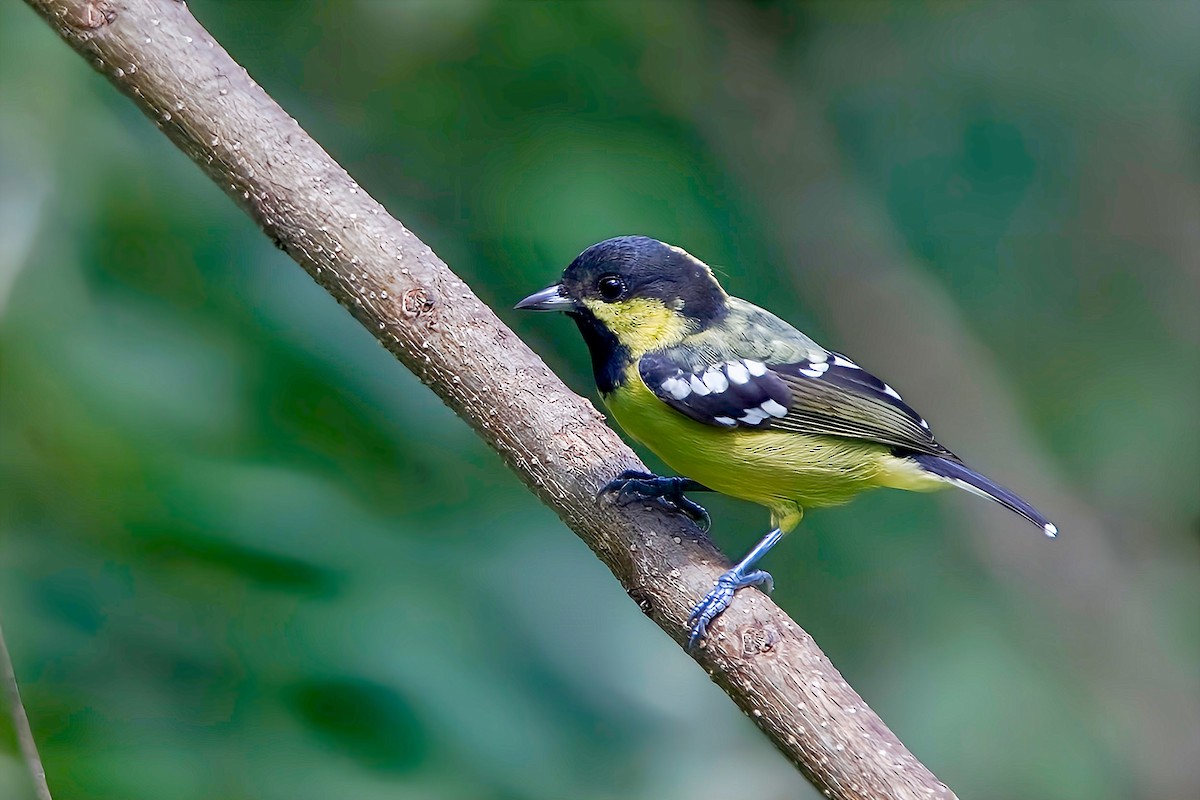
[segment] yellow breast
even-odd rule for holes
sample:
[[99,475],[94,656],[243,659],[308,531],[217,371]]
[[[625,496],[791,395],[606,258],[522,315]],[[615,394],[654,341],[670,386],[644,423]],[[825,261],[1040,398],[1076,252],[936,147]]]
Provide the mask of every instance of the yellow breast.
[[603,399],[621,427],[683,476],[697,480],[715,491],[757,503],[777,511],[797,504],[802,507],[826,506],[845,502],[860,492],[876,486],[893,485],[898,460],[885,445],[851,439],[768,430],[731,430],[702,424],[667,406],[645,386],[633,365],[624,384]]

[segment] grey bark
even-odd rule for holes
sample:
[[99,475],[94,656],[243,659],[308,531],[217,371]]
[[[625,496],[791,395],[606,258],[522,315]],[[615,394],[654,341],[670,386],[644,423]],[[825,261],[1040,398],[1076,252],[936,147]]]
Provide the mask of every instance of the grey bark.
[[[643,467],[591,404],[566,387],[432,251],[353,181],[230,57],[177,0],[26,0],[77,52],[127,96],[286,252],[501,455],[506,464],[598,555],[646,615],[678,642],[685,641],[687,613],[727,565],[704,535],[683,520],[644,509],[624,509],[595,499],[597,490],[618,471]],[[955,795],[915,758],[839,674],[810,636],[766,597],[749,590],[714,624],[708,644],[693,655],[698,662],[820,791],[835,798],[951,798]]]
[[14,732],[23,759],[29,772],[37,800],[52,800],[43,766],[21,696],[15,670],[3,631],[0,628],[0,678],[4,685],[3,690]]

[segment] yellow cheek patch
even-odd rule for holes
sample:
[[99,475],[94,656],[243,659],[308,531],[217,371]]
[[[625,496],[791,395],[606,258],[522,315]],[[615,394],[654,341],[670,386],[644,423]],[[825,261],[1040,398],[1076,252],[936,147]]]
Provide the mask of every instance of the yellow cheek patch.
[[691,331],[687,319],[678,313],[667,308],[659,299],[633,298],[615,303],[607,303],[595,300],[584,300],[584,304],[593,315],[611,331],[621,344],[629,348],[635,359],[648,351],[676,344]]

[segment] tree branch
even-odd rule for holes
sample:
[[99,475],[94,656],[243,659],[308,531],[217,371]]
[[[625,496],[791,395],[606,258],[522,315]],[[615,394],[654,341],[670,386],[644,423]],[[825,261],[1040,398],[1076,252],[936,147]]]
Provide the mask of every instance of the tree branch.
[[30,773],[36,796],[40,800],[52,800],[44,770],[20,693],[15,671],[2,628],[0,628],[0,680],[3,680],[5,697],[22,756]]
[[[127,96],[261,226],[268,235],[498,452],[508,466],[590,546],[650,618],[682,644],[689,610],[727,565],[702,533],[678,518],[596,502],[596,491],[617,472],[642,466],[592,406],[565,386],[432,251],[361,189],[228,55],[177,0],[26,0],[71,46]],[[953,797],[953,793],[924,767],[842,678],[808,634],[763,595],[746,591],[716,623],[697,661],[819,790],[836,799]]]

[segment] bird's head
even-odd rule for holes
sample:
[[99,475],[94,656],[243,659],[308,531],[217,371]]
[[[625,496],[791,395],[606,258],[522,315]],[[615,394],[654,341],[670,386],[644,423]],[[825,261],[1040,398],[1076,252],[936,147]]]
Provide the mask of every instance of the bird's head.
[[680,248],[644,236],[624,236],[603,241],[584,250],[565,270],[559,282],[522,300],[516,309],[565,312],[575,318],[590,346],[596,337],[612,338],[634,356],[677,343],[683,336],[707,326],[725,314],[727,296],[707,265]]

